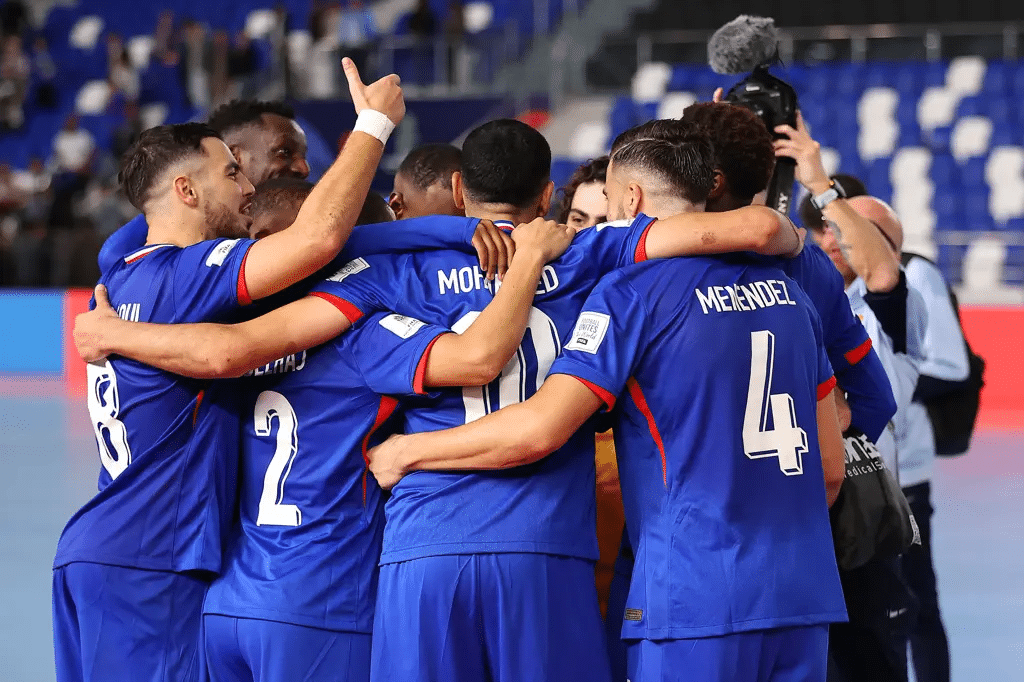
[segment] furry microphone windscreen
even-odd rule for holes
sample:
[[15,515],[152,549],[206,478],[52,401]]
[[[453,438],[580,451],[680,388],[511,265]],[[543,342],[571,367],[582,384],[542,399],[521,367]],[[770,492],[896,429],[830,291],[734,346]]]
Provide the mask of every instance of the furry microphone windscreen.
[[741,15],[717,30],[708,42],[708,53],[709,63],[713,71],[719,74],[739,74],[749,72],[759,65],[772,59],[775,55],[778,41],[778,35],[772,18]]

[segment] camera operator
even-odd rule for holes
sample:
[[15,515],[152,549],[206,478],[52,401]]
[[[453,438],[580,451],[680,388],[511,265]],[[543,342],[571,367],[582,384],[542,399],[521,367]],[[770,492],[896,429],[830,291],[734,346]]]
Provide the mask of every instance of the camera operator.
[[[916,679],[920,682],[949,682],[949,647],[938,603],[935,572],[931,552],[931,523],[930,480],[936,454],[936,443],[930,417],[922,401],[958,388],[970,373],[967,350],[957,313],[950,298],[948,286],[937,266],[925,258],[910,254],[911,258],[903,260],[909,289],[921,295],[927,315],[925,320],[908,320],[909,326],[924,325],[923,360],[918,366],[920,376],[914,389],[912,402],[906,406],[901,429],[897,429],[898,470],[900,483],[920,529],[921,545],[910,547],[901,560],[906,583],[918,601],[918,617],[910,624],[909,638]],[[799,208],[804,225],[821,225],[821,213],[805,198]],[[862,184],[849,176],[836,176],[850,197],[867,194]],[[911,308],[908,313],[912,318],[916,312]]]
[[[886,365],[899,407],[894,422],[895,454],[889,435],[878,444],[887,464],[899,472],[899,456],[894,464],[891,456],[903,454],[902,443],[911,427],[911,401],[924,357],[924,336],[927,314],[921,295],[908,287],[906,274],[899,267],[899,254],[902,243],[902,228],[896,214],[883,202],[869,196],[847,197],[842,184],[827,176],[821,162],[819,145],[809,135],[801,118],[796,128],[781,125],[775,130],[786,137],[775,142],[776,155],[792,157],[797,163],[797,179],[809,190],[808,204],[817,209],[822,216],[817,223],[807,222],[813,238],[825,250],[844,279],[853,309],[863,318],[877,346],[890,346],[894,352]],[[830,680],[907,680],[906,645],[916,606],[904,580],[901,560],[877,559],[857,569],[841,572],[851,622],[833,627],[830,633]]]

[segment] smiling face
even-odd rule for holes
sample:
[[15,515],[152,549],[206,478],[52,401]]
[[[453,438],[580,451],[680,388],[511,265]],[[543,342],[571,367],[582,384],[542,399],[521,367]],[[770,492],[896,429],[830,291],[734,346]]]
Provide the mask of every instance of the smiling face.
[[222,237],[244,237],[248,235],[248,228],[251,221],[247,213],[249,199],[254,191],[253,186],[240,170],[239,165],[224,142],[215,138],[206,138],[201,142],[205,152],[202,165],[195,174],[197,197],[205,219],[207,239]]
[[272,178],[289,177],[304,179],[309,175],[310,169],[306,160],[307,142],[305,133],[295,121],[277,114],[264,113],[257,122],[243,126],[226,134],[226,141],[236,152],[243,171],[250,180],[257,184]]

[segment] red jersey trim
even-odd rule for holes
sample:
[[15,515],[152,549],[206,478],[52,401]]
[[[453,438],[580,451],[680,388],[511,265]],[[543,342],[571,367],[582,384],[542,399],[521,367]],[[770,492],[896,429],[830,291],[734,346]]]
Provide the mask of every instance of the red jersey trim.
[[130,264],[134,263],[158,249],[170,245],[168,244],[159,244],[144,248],[129,255],[124,258],[125,264]]
[[868,354],[872,347],[872,342],[870,338],[868,338],[859,346],[845,353],[844,356],[846,360],[850,365],[854,365],[864,358]]
[[310,296],[321,298],[331,304],[336,308],[353,324],[357,322],[364,314],[353,304],[335,295],[324,292],[311,292]]
[[608,410],[613,409],[616,401],[616,397],[600,386],[580,377],[572,375],[566,375],[578,380],[595,394],[600,399],[606,404]]
[[367,490],[369,470],[369,463],[368,452],[370,439],[373,434],[394,412],[399,404],[397,399],[389,396],[381,396],[376,417],[373,424],[362,441],[362,445],[361,449],[365,467],[364,473],[362,479],[362,487],[363,505],[365,508],[367,497]]
[[420,395],[427,394],[424,386],[425,376],[429,354],[435,343],[446,333],[441,333],[429,342],[428,346],[424,350],[422,355],[419,361],[415,372],[413,388],[415,394]]
[[646,241],[650,230],[657,221],[656,218],[646,227],[639,240],[634,255],[634,262],[639,263],[648,260],[648,257],[646,249]]
[[247,286],[245,274],[245,268],[248,256],[251,249],[251,244],[243,257],[239,272],[237,286],[237,296],[238,300],[241,305],[249,305],[253,302],[249,292]]
[[652,413],[641,388],[634,377],[630,377],[627,383],[627,388],[630,395],[640,411],[647,420],[650,432],[660,454],[663,473],[663,483],[667,489],[667,460],[662,438]]
[[201,389],[197,394],[196,403],[193,411],[192,420],[192,424],[194,428],[197,420],[199,410],[204,398],[205,394],[205,389]]
[[835,376],[832,376],[826,381],[820,384],[817,389],[817,399],[818,401],[822,400],[830,394],[837,384]]

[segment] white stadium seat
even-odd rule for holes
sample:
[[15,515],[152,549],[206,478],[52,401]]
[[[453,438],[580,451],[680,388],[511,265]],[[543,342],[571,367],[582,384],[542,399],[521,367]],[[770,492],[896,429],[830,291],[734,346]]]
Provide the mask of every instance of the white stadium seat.
[[79,91],[76,97],[76,111],[81,114],[89,115],[94,114],[100,114],[104,112],[109,103],[111,95],[111,89],[107,80],[93,80],[85,83]]
[[1017,146],[1000,146],[992,149],[987,162],[985,172],[986,181],[993,186],[1008,182],[1024,182],[1024,149]]
[[580,159],[587,159],[596,158],[606,154],[609,143],[610,127],[606,122],[587,122],[579,125],[575,130],[570,141],[570,157]]
[[875,121],[882,119],[894,119],[899,99],[899,94],[895,89],[887,87],[873,87],[865,90],[858,103],[858,120],[862,126],[871,124]]
[[891,119],[881,119],[869,126],[862,126],[858,136],[858,148],[861,159],[866,162],[872,161],[876,159],[890,157],[894,152],[899,136],[899,128],[898,123]]
[[155,44],[154,38],[150,35],[139,35],[133,37],[127,41],[127,49],[132,66],[139,70],[143,70],[148,67]]
[[961,97],[975,95],[981,92],[984,82],[987,66],[985,59],[979,56],[961,56],[952,60],[946,74],[946,88],[952,91],[958,93]]
[[690,92],[670,92],[663,97],[658,107],[656,115],[658,119],[676,119],[681,118],[684,110],[689,106],[697,101],[696,95]]
[[952,154],[960,163],[972,157],[984,156],[988,153],[992,132],[992,123],[989,118],[978,116],[968,116],[958,121],[953,129],[950,144]]
[[932,153],[925,147],[902,147],[894,154],[890,170],[890,179],[895,188],[902,182],[915,183],[928,178],[932,159]]
[[103,20],[97,16],[85,16],[78,20],[72,28],[69,34],[69,42],[72,46],[82,50],[92,50],[96,45],[104,26]]
[[982,289],[996,289],[1001,287],[1006,256],[1006,246],[1001,240],[989,237],[983,237],[977,239],[970,244],[964,257],[963,266],[963,280],[965,288]]
[[246,19],[245,28],[246,35],[253,39],[258,39],[265,38],[275,27],[277,23],[276,13],[270,9],[256,9],[249,13]]
[[995,223],[1005,224],[1009,219],[1024,217],[1024,182],[1018,179],[1011,182],[1001,183],[992,187],[989,197],[989,210]]
[[164,103],[158,102],[142,106],[139,113],[143,130],[145,129],[161,125],[165,123],[169,114],[169,107]]
[[658,101],[664,96],[671,77],[671,68],[668,64],[660,62],[650,62],[640,66],[633,78],[632,85],[632,95],[634,100],[638,102],[653,102]]
[[918,102],[917,115],[918,121],[922,130],[932,130],[939,127],[950,125],[953,120],[960,97],[955,93],[943,87],[931,87],[925,90]]
[[464,6],[464,25],[467,32],[471,34],[476,34],[490,27],[493,21],[494,15],[494,9],[492,4],[488,2],[471,2]]
[[826,172],[830,176],[840,171],[841,165],[841,157],[839,152],[833,148],[823,147],[820,152],[822,163]]

